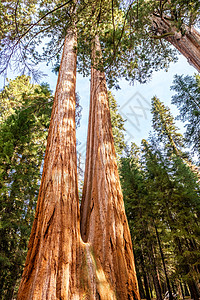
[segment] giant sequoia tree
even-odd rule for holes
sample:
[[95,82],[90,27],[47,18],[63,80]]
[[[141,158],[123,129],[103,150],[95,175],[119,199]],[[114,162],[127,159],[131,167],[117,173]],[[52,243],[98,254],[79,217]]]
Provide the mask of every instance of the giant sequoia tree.
[[23,275],[18,294],[18,299],[71,299],[81,292],[77,287],[79,284],[76,271],[77,267],[77,260],[81,260],[81,256],[78,252],[80,242],[79,238],[80,236],[78,222],[79,217],[78,208],[78,194],[76,160],[75,112],[75,95],[76,73],[76,52],[74,48],[76,45],[76,33],[70,32],[66,38],[63,53],[56,91],[49,131],[42,178],[34,222],[28,247],[29,249]]
[[[117,77],[124,77],[130,81],[139,80],[144,83],[154,69],[165,68],[174,57],[173,52],[165,42],[160,43],[157,38],[144,34],[145,25],[143,19],[149,24],[157,8],[152,1],[137,1],[133,1],[128,5],[122,1],[77,1],[70,0],[65,3],[47,0],[39,2],[31,1],[18,1],[5,4],[0,24],[7,23],[9,31],[2,25],[0,73],[5,73],[13,57],[20,56],[19,60],[30,71],[37,75],[32,66],[32,58],[36,61],[57,59],[60,68],[49,132],[42,179],[36,212],[30,239],[27,258],[17,299],[79,299],[86,297],[93,299],[139,299],[130,235],[125,214],[117,169],[109,112],[108,100],[104,71],[110,85],[115,85]],[[76,165],[75,106],[76,62],[77,48],[78,50],[78,69],[88,75],[88,64],[92,55],[91,88],[91,104],[88,136],[86,170],[80,217],[79,210]],[[47,40],[47,47],[41,56],[37,47],[45,36]],[[64,47],[62,58],[60,64],[60,51]],[[149,14],[145,16],[142,12],[148,10]],[[30,16],[36,10],[37,16]],[[77,31],[79,38],[77,43]]]
[[100,262],[103,268],[104,273],[109,282],[114,288],[117,299],[139,299],[134,263],[131,240],[124,208],[123,199],[120,184],[114,147],[114,142],[112,132],[105,76],[102,71],[95,69],[95,61],[98,60],[96,53],[101,53],[99,38],[96,35],[93,48],[93,65],[91,75],[91,82],[90,115],[88,132],[86,166],[83,191],[83,197],[81,205],[81,231],[83,240],[91,243],[95,256],[98,257],[97,263]]
[[[92,68],[91,95],[91,108],[88,138],[88,150],[87,154],[89,158],[86,163],[85,192],[83,197],[81,215],[81,236],[80,234],[76,156],[75,119],[76,50],[76,33],[71,31],[66,37],[57,85],[48,138],[42,178],[35,218],[32,229],[26,263],[19,290],[18,299],[58,299],[81,299],[86,295],[92,299],[139,299],[130,235],[124,209],[118,174],[109,112],[108,97],[106,87],[105,76],[103,72]],[[100,52],[100,44],[96,42],[93,53]],[[101,186],[98,178],[102,172]]]

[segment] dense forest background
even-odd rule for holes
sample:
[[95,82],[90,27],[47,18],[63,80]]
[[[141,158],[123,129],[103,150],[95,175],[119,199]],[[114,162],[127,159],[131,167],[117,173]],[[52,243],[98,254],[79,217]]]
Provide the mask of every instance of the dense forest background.
[[[184,135],[180,134],[169,108],[156,97],[152,98],[152,131],[149,136],[148,140],[143,140],[141,145],[132,144],[127,146],[124,136],[125,132],[124,125],[125,121],[119,113],[116,101],[109,91],[109,99],[113,132],[126,211],[131,233],[136,263],[137,274],[141,297],[148,299],[155,298],[162,299],[167,291],[180,298],[190,297],[194,298],[198,297],[199,273],[200,269],[199,244],[199,218],[200,210],[199,167],[200,145],[199,141],[200,119],[200,76],[176,76],[172,87],[174,94],[172,101],[179,109],[179,119],[186,123]],[[0,110],[0,154],[1,198],[0,205],[1,215],[0,230],[1,246],[0,255],[1,273],[0,277],[1,299],[12,299],[16,294],[24,265],[27,249],[27,245],[33,220],[40,183],[48,129],[51,112],[53,97],[48,84],[36,85],[30,83],[30,78],[24,75],[9,81],[0,94],[1,103]],[[81,108],[77,94],[76,123],[79,127],[81,116]],[[78,168],[80,192],[81,196],[82,176],[83,170]]]
[[[124,125],[125,121],[119,113],[116,101],[109,91],[109,99],[113,132],[118,162],[118,166],[126,211],[132,239],[141,299],[157,299],[190,298],[198,300],[200,296],[200,188],[199,184],[200,176],[199,162],[200,156],[200,76],[178,76],[174,78],[172,89],[174,93],[171,101],[179,110],[178,119],[184,123],[185,131],[183,135],[179,131],[169,107],[156,97],[151,98],[152,130],[147,140],[142,139],[142,145],[127,145],[124,136],[125,132]],[[32,78],[40,79],[41,73],[36,67],[39,62],[54,63],[54,73],[59,70],[62,49],[66,35],[71,28],[75,28],[78,36],[77,53],[77,71],[86,76],[90,75],[92,44],[97,35],[101,42],[102,56],[97,68],[104,71],[109,88],[119,88],[119,79],[124,78],[132,84],[137,80],[141,83],[147,82],[155,71],[168,68],[170,63],[177,60],[177,53],[171,45],[175,46],[197,70],[200,70],[199,41],[200,37],[194,26],[199,27],[200,4],[197,0],[147,1],[69,1],[65,2],[46,0],[8,1],[0,0],[0,74],[6,76],[8,70],[11,65],[20,74],[31,74]],[[16,299],[18,289],[25,262],[28,242],[33,221],[42,173],[46,144],[53,100],[53,96],[48,84],[32,84],[29,76],[22,75],[8,81],[0,94],[0,270],[0,296],[2,300]],[[76,126],[80,124],[81,110],[78,94],[76,100]],[[78,168],[80,195],[82,184],[82,169]]]

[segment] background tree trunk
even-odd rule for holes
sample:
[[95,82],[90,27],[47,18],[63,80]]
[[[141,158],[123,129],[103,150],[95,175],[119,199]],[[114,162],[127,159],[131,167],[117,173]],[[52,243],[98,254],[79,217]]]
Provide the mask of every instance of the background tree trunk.
[[74,48],[76,45],[76,35],[72,32],[66,37],[56,90],[49,131],[42,178],[37,205],[36,212],[28,247],[28,253],[22,278],[18,294],[18,299],[75,299],[74,296],[77,290],[78,281],[76,269],[80,259],[76,254],[80,254],[79,211],[77,176],[76,141],[75,128],[75,95],[76,73],[76,52]]
[[188,62],[196,68],[199,73],[200,71],[200,33],[193,27],[190,28],[186,25],[184,25],[184,32],[178,32],[176,28],[171,24],[169,20],[165,18],[161,18],[154,15],[152,18],[153,24],[153,29],[156,33],[157,34],[156,38],[164,38],[172,44],[180,52],[187,58]]
[[156,298],[158,300],[162,300],[162,293],[158,274],[157,270],[156,265],[154,254],[154,250],[152,245],[150,244],[148,245],[149,249],[149,253],[148,251],[149,256],[149,260],[151,265],[151,273],[153,280],[154,288],[155,286]]
[[[105,277],[116,296],[116,299],[124,300],[131,299],[140,299],[135,270],[131,239],[125,212],[118,172],[112,132],[105,75],[103,71],[96,69],[97,61],[101,61],[101,49],[98,37],[96,37],[92,53],[94,66],[91,71],[91,85],[90,114],[88,131],[86,163],[82,202],[81,203],[81,232],[83,241],[91,244],[93,253],[96,259],[97,267],[101,266],[101,274],[99,271],[99,276]],[[103,292],[104,286],[101,287]]]
[[173,300],[172,290],[171,289],[169,279],[168,277],[166,265],[164,255],[162,248],[160,239],[158,231],[157,226],[154,224],[156,235],[158,243],[161,256],[163,267],[165,275],[167,286],[167,287],[169,294],[169,300]]
[[151,298],[149,291],[149,287],[146,273],[144,261],[143,254],[142,255],[142,251],[141,249],[140,258],[140,262],[142,270],[144,283],[146,295],[146,299],[148,300],[152,299]]

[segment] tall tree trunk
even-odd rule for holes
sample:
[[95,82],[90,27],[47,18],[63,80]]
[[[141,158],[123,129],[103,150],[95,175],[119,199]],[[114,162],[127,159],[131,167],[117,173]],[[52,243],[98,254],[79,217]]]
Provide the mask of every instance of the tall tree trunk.
[[153,293],[152,289],[151,276],[150,278],[148,272],[147,275],[148,283],[149,287],[151,300],[153,297]]
[[196,68],[199,73],[200,71],[200,33],[193,27],[191,27],[191,28],[186,25],[184,25],[184,32],[178,32],[176,27],[171,24],[169,20],[165,17],[161,18],[157,16],[153,15],[152,19],[153,23],[153,28],[157,35],[155,38],[164,38],[168,41],[175,47],[187,58],[188,62]]
[[[141,299],[145,299],[146,297],[144,287],[143,280],[142,282],[143,274],[143,270],[141,267],[141,271],[142,271],[141,273],[139,269],[140,265],[136,263],[135,266],[135,268],[137,276],[138,284],[139,292]],[[133,254],[135,258],[136,256],[135,250],[133,245]],[[148,300],[150,300],[149,298]],[[140,251],[141,253],[141,250]]]
[[181,291],[182,297],[183,300],[185,299],[184,291],[181,279],[179,281]]
[[148,244],[149,249],[148,253],[149,257],[149,261],[150,261],[152,275],[154,287],[155,287],[156,297],[157,300],[162,300],[162,293],[159,279],[157,269],[154,255],[154,251],[153,246],[152,244]]
[[[113,139],[105,76],[103,72],[93,66],[91,72],[91,81],[90,114],[88,131],[86,163],[82,202],[81,203],[81,233],[84,242],[90,243],[97,263],[97,268],[101,265],[101,276],[106,278],[115,293],[117,299],[123,300],[132,299],[140,299],[135,270],[131,239],[125,212],[117,165]],[[97,60],[101,61],[101,49],[98,37],[96,37],[92,54],[93,63],[96,64]]]
[[158,243],[161,256],[163,266],[166,280],[168,292],[169,292],[169,300],[173,300],[173,297],[171,289],[169,280],[166,267],[164,255],[162,248],[160,239],[159,234],[157,228],[158,227],[154,224],[155,229],[156,233],[156,235]]
[[138,271],[137,270],[137,275],[138,283],[139,291],[141,299],[145,299],[145,293],[143,285],[142,278]]
[[184,284],[185,296],[188,297],[190,296],[190,294],[186,283],[184,281]]
[[140,260],[143,276],[145,289],[146,295],[146,299],[149,300],[151,299],[149,291],[149,288],[148,281],[146,273],[144,260],[142,252],[142,251],[141,249],[140,256]]
[[[86,201],[90,201],[89,207],[82,205],[82,212],[87,221],[87,231],[83,230],[83,242],[80,233],[80,220],[78,194],[75,119],[76,47],[77,41],[75,33],[71,32],[66,36],[61,63],[50,125],[41,183],[35,217],[28,247],[28,252],[24,270],[18,293],[17,299],[33,300],[44,299],[74,300],[85,299],[98,300],[139,299],[138,289],[135,271],[131,241],[125,214],[117,169],[106,88],[104,74],[92,68],[91,108],[89,134],[93,132],[92,141],[88,137],[89,145],[92,143],[92,148],[88,147],[88,161],[86,169],[86,174],[93,172],[86,183],[93,188],[89,192],[93,195]],[[90,150],[94,151],[95,156],[91,156]],[[96,127],[93,120],[97,120]]]
[[75,126],[75,95],[76,73],[76,52],[73,47],[76,47],[76,34],[71,32],[66,36],[64,47],[58,79],[56,90],[49,131],[42,178],[37,205],[36,212],[29,243],[27,257],[17,299],[33,299],[37,300],[42,299],[74,299],[78,280],[76,270],[79,257],[76,256],[80,249],[80,236],[78,223],[79,219],[77,172],[76,143]]

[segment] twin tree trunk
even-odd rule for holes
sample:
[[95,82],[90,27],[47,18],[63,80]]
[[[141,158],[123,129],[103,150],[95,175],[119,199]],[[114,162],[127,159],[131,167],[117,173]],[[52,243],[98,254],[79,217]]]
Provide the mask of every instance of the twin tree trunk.
[[155,32],[159,35],[157,37],[165,38],[168,41],[182,54],[186,57],[189,63],[195,67],[198,72],[200,72],[200,34],[193,26],[190,28],[186,25],[184,25],[184,32],[178,32],[177,29],[170,22],[166,17],[162,18],[153,15],[152,20],[153,24],[153,28]]
[[[122,300],[140,300],[139,296],[130,235],[126,218],[117,168],[111,125],[106,84],[104,73],[92,67],[91,84],[91,98],[85,178],[81,208],[81,221],[79,210],[76,146],[75,121],[76,49],[77,41],[76,34],[71,31],[66,38],[61,63],[56,90],[49,131],[42,178],[35,217],[28,247],[28,252],[25,267],[20,285],[17,299],[35,300],[42,299],[77,300],[81,299]],[[100,45],[97,37],[93,53],[93,60],[96,56],[96,51],[100,53]]]

